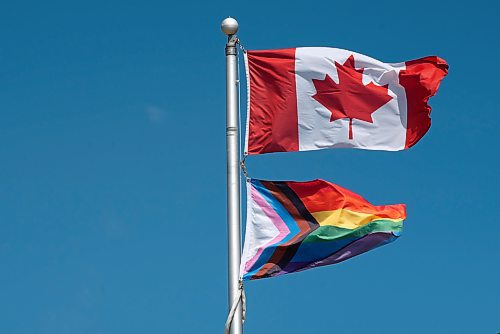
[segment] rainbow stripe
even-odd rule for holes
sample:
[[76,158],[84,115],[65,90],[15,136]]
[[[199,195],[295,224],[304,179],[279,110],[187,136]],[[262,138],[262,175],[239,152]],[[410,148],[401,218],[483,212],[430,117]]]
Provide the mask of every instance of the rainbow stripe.
[[382,206],[374,206],[358,195],[337,185],[321,180],[316,180],[305,182],[281,181],[268,181],[249,179],[247,186],[248,193],[247,222],[245,242],[240,273],[244,280],[250,280],[276,276],[340,262],[393,241],[401,234],[403,220],[406,216],[405,206],[401,204]]

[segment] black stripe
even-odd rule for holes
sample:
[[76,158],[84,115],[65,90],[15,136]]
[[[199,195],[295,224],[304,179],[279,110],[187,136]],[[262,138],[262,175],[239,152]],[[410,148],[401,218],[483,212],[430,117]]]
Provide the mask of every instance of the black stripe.
[[319,224],[317,221],[307,209],[301,200],[295,192],[283,181],[276,181],[274,183],[276,187],[280,189],[282,193],[286,195],[288,199],[292,202],[302,217],[308,222],[310,229],[314,230],[318,228]]

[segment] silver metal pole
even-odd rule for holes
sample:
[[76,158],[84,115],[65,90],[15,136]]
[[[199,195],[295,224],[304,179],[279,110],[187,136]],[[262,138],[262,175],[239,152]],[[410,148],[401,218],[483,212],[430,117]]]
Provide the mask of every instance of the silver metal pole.
[[[238,105],[237,76],[237,40],[236,33],[238,29],[238,23],[235,19],[228,17],[223,21],[221,26],[222,30],[228,37],[228,41],[225,48],[226,62],[226,138],[227,160],[227,217],[228,239],[228,293],[229,309],[231,307],[239,288],[239,272],[241,252],[240,215],[240,167],[239,160],[240,156],[238,123],[239,123]],[[243,334],[241,302],[235,313],[232,323],[230,333],[233,334]]]

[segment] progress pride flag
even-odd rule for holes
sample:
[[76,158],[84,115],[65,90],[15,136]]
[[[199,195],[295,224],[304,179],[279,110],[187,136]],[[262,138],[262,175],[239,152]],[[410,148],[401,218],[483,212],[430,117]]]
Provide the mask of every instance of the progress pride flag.
[[430,128],[430,107],[426,101],[436,93],[442,78],[447,75],[448,65],[444,60],[435,56],[399,63],[385,63],[358,53],[342,49],[319,47],[306,47],[289,49],[254,51],[248,51],[245,55],[247,78],[249,93],[245,153],[250,155],[274,152],[302,151],[329,148],[355,148],[394,151],[412,147]]

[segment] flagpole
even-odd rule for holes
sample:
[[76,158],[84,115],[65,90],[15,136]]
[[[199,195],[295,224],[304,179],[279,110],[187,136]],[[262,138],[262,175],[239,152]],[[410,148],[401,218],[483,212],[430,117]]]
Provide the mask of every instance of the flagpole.
[[[227,218],[228,240],[228,297],[229,307],[230,309],[239,291],[239,271],[241,252],[240,209],[240,162],[239,133],[238,129],[239,125],[238,102],[237,83],[237,38],[236,33],[238,29],[238,23],[235,19],[228,17],[222,22],[221,27],[222,31],[228,36],[228,41],[225,48],[226,62],[226,138],[227,160]],[[240,303],[237,308],[230,329],[230,334],[242,334],[242,309]]]

